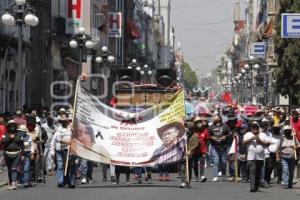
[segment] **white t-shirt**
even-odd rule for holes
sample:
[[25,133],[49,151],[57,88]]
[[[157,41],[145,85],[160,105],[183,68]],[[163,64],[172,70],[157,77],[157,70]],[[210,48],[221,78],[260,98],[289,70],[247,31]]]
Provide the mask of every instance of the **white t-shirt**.
[[276,153],[276,152],[280,138],[279,140],[279,137],[272,136],[274,135],[272,133],[268,131],[269,132],[264,133],[262,133],[266,135],[266,137],[268,137],[271,143],[269,147],[265,148],[265,158],[266,158],[270,157],[270,153]]
[[[248,152],[247,156],[247,160],[264,160],[265,158],[265,149],[266,147],[262,145],[257,143],[256,140],[252,140],[248,145],[247,148]],[[259,133],[258,136],[263,142],[271,142],[271,140],[263,133]],[[244,141],[248,140],[254,136],[255,135],[251,132],[247,132],[244,136]]]

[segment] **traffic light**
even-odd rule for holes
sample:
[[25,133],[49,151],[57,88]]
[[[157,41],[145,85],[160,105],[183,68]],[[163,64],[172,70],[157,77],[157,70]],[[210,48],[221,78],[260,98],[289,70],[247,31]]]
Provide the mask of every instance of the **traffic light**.
[[140,81],[140,74],[137,70],[133,69],[127,69],[123,68],[125,69],[118,69],[118,81],[123,81],[132,82],[138,84]]
[[160,87],[165,87],[163,88],[172,87],[176,82],[176,71],[172,69],[168,68],[159,68],[161,69],[157,69],[156,73],[156,77],[157,85]]

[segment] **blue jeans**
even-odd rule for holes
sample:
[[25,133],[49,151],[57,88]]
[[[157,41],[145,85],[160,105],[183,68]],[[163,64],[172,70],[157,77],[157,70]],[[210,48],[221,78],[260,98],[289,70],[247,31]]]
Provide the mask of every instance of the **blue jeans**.
[[295,163],[296,163],[294,158],[288,158],[282,157],[281,161],[282,165],[282,179],[284,183],[284,185],[291,187],[292,187],[293,181],[294,171],[295,167]]
[[57,167],[56,174],[58,184],[63,184],[64,182],[64,170],[65,162],[66,158],[67,150],[63,150],[59,151],[57,149],[56,154],[56,163]]
[[226,174],[227,160],[227,155],[228,151],[226,150],[229,148],[221,148],[223,149],[216,148],[213,146],[211,146],[211,153],[213,164],[213,177],[217,177],[218,175],[218,168],[220,161],[221,163],[222,176]]
[[29,184],[30,172],[30,162],[31,162],[30,160],[31,152],[24,152],[24,156],[23,154],[24,158],[23,165],[24,165],[23,167],[22,182],[24,185],[28,185]]
[[6,164],[7,166],[9,182],[10,186],[13,182],[14,184],[17,180],[17,169],[19,164],[20,158],[20,154],[19,154],[14,158],[10,158],[6,156],[5,157]]
[[71,185],[75,185],[76,171],[75,161],[76,157],[71,155],[69,156],[69,160],[67,172],[66,176],[64,176],[64,169],[66,161],[67,155],[67,150],[62,150],[60,151],[56,151],[56,155],[57,169],[56,173],[57,179],[58,184],[62,184],[66,185],[67,184]]

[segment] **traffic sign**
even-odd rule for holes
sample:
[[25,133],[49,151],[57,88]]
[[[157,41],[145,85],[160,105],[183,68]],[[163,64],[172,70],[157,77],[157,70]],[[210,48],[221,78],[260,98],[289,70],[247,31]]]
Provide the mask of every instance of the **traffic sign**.
[[300,38],[300,13],[282,13],[281,33],[281,37],[284,38]]
[[264,42],[253,42],[251,43],[250,44],[250,56],[253,56],[257,58],[265,58],[266,48],[266,43]]

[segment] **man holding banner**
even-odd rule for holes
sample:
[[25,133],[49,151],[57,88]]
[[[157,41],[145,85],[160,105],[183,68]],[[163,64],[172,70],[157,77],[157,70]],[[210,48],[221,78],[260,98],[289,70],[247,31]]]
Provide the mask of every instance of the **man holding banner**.
[[[57,167],[56,173],[58,185],[58,187],[63,187],[68,184],[70,188],[75,188],[75,158],[73,155],[71,156],[68,155],[68,146],[70,143],[71,132],[70,121],[66,114],[65,114],[61,116],[60,121],[61,126],[57,129],[55,133],[51,142],[50,153],[51,151],[51,156],[53,159],[56,158],[56,169]],[[67,172],[64,176],[64,167],[66,163],[67,162],[68,162]]]

